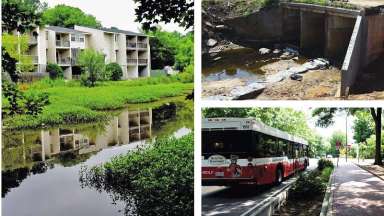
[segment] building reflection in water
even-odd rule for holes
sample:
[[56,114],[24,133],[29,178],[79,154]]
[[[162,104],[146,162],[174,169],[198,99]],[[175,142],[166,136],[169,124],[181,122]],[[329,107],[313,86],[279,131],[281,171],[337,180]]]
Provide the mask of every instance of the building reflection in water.
[[[59,128],[48,130],[42,130],[40,135],[41,145],[41,160],[44,161],[48,158],[62,153],[75,151],[79,155],[97,151],[111,146],[125,144],[150,138],[152,133],[152,109],[147,110],[125,111],[120,114],[120,115],[113,118],[106,126],[104,132],[97,134],[94,138],[81,133],[78,129]],[[34,154],[38,153],[40,152],[34,152]]]
[[114,117],[109,123],[105,124],[101,132],[92,127],[88,128],[63,127],[46,130],[34,131],[16,132],[6,135],[3,134],[3,143],[2,147],[3,153],[2,165],[3,171],[33,165],[30,163],[44,161],[67,154],[71,154],[74,157],[83,155],[101,150],[110,146],[121,145],[148,139],[152,137],[152,109],[136,110],[125,111]]

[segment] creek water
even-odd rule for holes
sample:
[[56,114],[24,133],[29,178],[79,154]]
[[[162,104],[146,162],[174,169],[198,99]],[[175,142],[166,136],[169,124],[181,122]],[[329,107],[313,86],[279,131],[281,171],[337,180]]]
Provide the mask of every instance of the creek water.
[[81,125],[64,125],[56,128],[16,131],[3,131],[2,160],[2,216],[46,216],[91,215],[95,216],[116,215],[124,215],[125,202],[114,200],[110,194],[87,187],[82,188],[79,181],[79,171],[83,165],[90,166],[101,164],[120,154],[124,154],[142,145],[148,145],[157,138],[174,136],[179,137],[189,133],[193,128],[193,102],[178,99],[163,103],[149,104],[142,106],[132,107],[119,111],[110,121],[102,123]]
[[[237,49],[219,52],[215,57],[209,57],[208,55],[204,55],[202,59],[202,82],[211,81],[216,81],[232,79],[237,78],[244,79],[250,82],[259,81],[264,81],[267,77],[262,69],[263,66],[282,60],[278,57],[283,53],[275,54],[271,54],[263,55],[259,54],[258,50],[253,49],[249,48],[240,48],[242,49]],[[305,62],[306,59],[302,56],[299,56],[299,62]]]

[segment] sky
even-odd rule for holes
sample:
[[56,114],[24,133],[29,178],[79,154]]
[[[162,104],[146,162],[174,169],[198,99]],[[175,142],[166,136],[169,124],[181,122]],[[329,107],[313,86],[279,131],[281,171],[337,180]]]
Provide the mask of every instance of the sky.
[[[313,109],[310,109],[305,108],[301,109],[297,109],[300,111],[304,111],[305,115],[306,115],[309,127],[310,127],[315,130],[318,134],[325,138],[329,138],[331,137],[333,132],[338,131],[344,132],[345,134],[346,126],[346,114],[347,113],[343,112],[337,114],[334,119],[335,123],[327,128],[318,127],[315,125],[316,121],[316,117],[312,117],[311,113]],[[353,136],[353,124],[354,118],[353,116],[349,116],[347,121],[348,129],[348,144],[352,144],[354,143]]]
[[[125,30],[133,31],[138,32],[141,25],[135,21],[136,16],[134,10],[136,6],[133,0],[102,0],[98,1],[92,0],[42,0],[42,2],[47,2],[49,7],[54,7],[55,5],[62,4],[79,8],[86,13],[95,16],[97,20],[101,22],[104,27],[109,27],[113,26]],[[167,24],[161,23],[160,25],[164,30],[169,31],[177,31],[183,34],[187,32],[183,28],[178,26],[178,24],[172,23]]]

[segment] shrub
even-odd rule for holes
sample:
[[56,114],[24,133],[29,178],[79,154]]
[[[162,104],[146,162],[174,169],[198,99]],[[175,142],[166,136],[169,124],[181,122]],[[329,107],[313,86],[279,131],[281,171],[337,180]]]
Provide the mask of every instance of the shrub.
[[193,135],[190,134],[179,139],[173,138],[158,140],[150,147],[129,152],[128,154],[119,156],[114,158],[109,162],[103,165],[90,168],[82,167],[80,174],[80,181],[83,186],[92,187],[112,193],[114,198],[124,200],[127,204],[126,210],[130,211],[129,206],[134,206],[135,215],[193,215]]
[[49,77],[52,79],[63,78],[63,74],[64,74],[63,70],[59,65],[52,63],[48,63],[47,65],[47,69],[45,70],[49,73]]
[[49,104],[49,98],[48,94],[44,92],[42,93],[40,93],[36,91],[30,91],[26,93],[24,97],[25,99],[25,108],[26,112],[24,112],[28,115],[33,115],[35,116],[41,113],[43,109],[43,107]]
[[319,171],[311,171],[313,172],[302,174],[300,175],[298,179],[289,190],[289,196],[291,196],[295,199],[306,199],[309,197],[315,197],[323,193],[326,189],[326,184],[323,180],[319,175]]
[[331,161],[323,158],[319,160],[318,163],[318,168],[319,170],[323,170],[324,168],[329,167],[333,168],[334,166],[332,161]]
[[120,80],[123,75],[123,73],[122,69],[119,64],[115,63],[110,63],[106,65],[105,71],[110,75],[109,78],[110,80],[114,80],[115,81]]
[[37,115],[41,113],[43,109],[43,107],[49,104],[49,98],[47,93],[40,93],[33,90],[24,92],[20,91],[14,83],[9,83],[5,82],[3,85],[3,93],[4,97],[8,100],[9,106],[9,112],[4,114],[13,115],[18,114]]
[[2,85],[2,93],[4,97],[8,100],[9,104],[9,112],[6,114],[10,115],[14,115],[17,114],[22,113],[22,106],[21,101],[23,98],[22,92],[18,89],[16,84],[15,83],[7,82],[3,82]]

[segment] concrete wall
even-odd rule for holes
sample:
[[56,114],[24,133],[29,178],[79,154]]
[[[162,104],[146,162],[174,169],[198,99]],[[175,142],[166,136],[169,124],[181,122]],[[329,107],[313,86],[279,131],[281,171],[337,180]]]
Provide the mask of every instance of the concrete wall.
[[283,36],[282,40],[299,45],[300,41],[300,10],[296,9],[283,8],[283,12],[282,23],[283,21],[282,32]]
[[328,58],[334,59],[338,61],[343,61],[349,44],[355,23],[357,19],[332,15],[328,15],[326,19],[326,37],[325,56]]
[[348,48],[342,68],[341,86],[340,93],[342,97],[348,95],[348,89],[352,87],[355,82],[357,77],[360,72],[361,66],[361,59],[362,47],[361,45],[363,41],[364,23],[364,17],[358,15]]
[[379,14],[377,15],[367,16],[364,22],[365,26],[365,30],[366,32],[364,36],[365,40],[363,43],[364,43],[364,51],[362,60],[363,64],[363,66],[365,66],[374,61],[379,57],[383,55],[384,55],[384,16],[383,14]]
[[260,42],[264,43],[271,42],[280,41],[283,35],[282,28],[283,30],[282,24],[283,25],[282,21],[283,11],[281,8],[275,8],[271,9],[263,9],[258,12],[251,14],[247,16],[243,16],[224,20],[224,23],[233,29],[233,37],[236,37],[236,35],[241,35],[238,39],[240,43],[252,43],[252,42],[256,43]]
[[320,53],[321,55],[324,51],[325,39],[325,14],[309,12],[305,11],[300,11],[300,22],[301,26],[300,35],[300,48],[305,52],[311,54],[316,54]]

